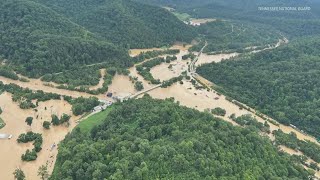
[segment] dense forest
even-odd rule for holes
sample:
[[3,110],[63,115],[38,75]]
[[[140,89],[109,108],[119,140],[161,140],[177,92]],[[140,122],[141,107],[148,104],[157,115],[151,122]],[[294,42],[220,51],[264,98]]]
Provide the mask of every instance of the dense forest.
[[84,133],[77,127],[59,146],[59,153],[51,179],[130,179],[308,179],[309,173],[293,159],[286,154],[278,151],[267,138],[263,138],[256,132],[243,128],[235,127],[228,123],[214,117],[208,113],[204,113],[188,108],[180,106],[172,99],[162,100],[153,100],[148,95],[141,99],[127,101],[125,104],[119,104],[109,112],[102,124],[96,126],[88,133]]
[[131,48],[159,47],[174,43],[176,41],[190,42],[195,35],[195,31],[176,18],[170,13],[161,8],[146,5],[126,0],[70,0],[66,1],[62,0],[33,0],[49,7],[69,18],[74,22],[79,24],[100,37],[108,40],[115,44],[123,45],[124,47]]
[[78,67],[73,69],[56,74],[47,74],[42,77],[41,78],[42,81],[51,82],[51,81],[60,84],[65,84],[73,86],[80,86],[82,85],[93,86],[98,84],[101,77],[101,74],[99,70],[95,67]]
[[247,55],[218,63],[209,64],[198,68],[197,72],[217,85],[218,90],[236,99],[249,105],[279,121],[287,125],[292,124],[320,139],[320,113],[318,109],[320,96],[319,84],[320,72],[319,74],[320,64],[320,43],[319,38],[308,38],[293,41],[288,45],[272,50],[268,50],[255,54]]
[[31,77],[38,77],[48,73],[55,73],[81,66],[104,62],[111,66],[120,67],[127,67],[133,65],[128,54],[128,48],[133,47],[145,47],[164,46],[172,43],[176,41],[184,41],[189,42],[195,36],[195,31],[168,12],[160,8],[136,3],[129,1],[116,1],[114,0],[102,1],[97,0],[91,1],[84,0],[80,1],[20,0],[3,0],[0,5],[0,38],[1,42],[0,49],[0,58],[8,59],[7,64],[12,67],[18,72]]
[[[230,0],[135,0],[137,1],[145,3],[163,6],[168,6],[173,8],[177,11],[186,13],[195,18],[215,18],[233,20],[238,20],[250,23],[262,23],[275,28],[283,33],[286,37],[290,38],[319,34],[320,32],[320,5],[319,1],[313,0],[304,1],[294,0],[236,0],[238,1]],[[291,10],[267,11],[259,9],[259,7],[307,7],[311,9],[303,10]]]
[[6,0],[0,4],[1,15],[0,18],[0,36],[1,42],[0,49],[0,53],[4,58],[9,60],[8,64],[14,66],[17,71],[32,77],[36,77],[46,73],[59,72],[63,70],[82,65],[105,61],[109,62],[110,64],[125,65],[129,58],[125,49],[114,46],[113,44],[102,41],[98,41],[93,34],[50,9],[36,3],[29,1],[20,1],[16,0],[10,1]]

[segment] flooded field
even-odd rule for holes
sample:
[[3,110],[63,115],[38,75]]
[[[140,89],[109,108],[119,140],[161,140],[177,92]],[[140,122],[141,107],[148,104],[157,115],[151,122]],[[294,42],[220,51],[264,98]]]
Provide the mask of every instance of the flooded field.
[[[179,49],[180,53],[176,55],[178,59],[174,61],[169,64],[170,63],[163,63],[160,65],[152,68],[150,72],[154,77],[156,79],[160,79],[161,81],[170,79],[174,77],[178,77],[182,72],[187,70],[188,68],[187,63],[191,61],[190,60],[188,61],[182,60],[182,56],[188,54],[188,49],[193,45],[189,44],[185,45],[185,44],[176,42],[170,49]],[[148,89],[154,86],[148,82],[144,80],[144,79],[141,75],[140,76],[136,70],[136,66],[142,63],[138,63],[133,67],[129,68],[130,74],[130,76],[139,78],[137,80],[142,82],[145,89]],[[141,52],[142,51],[150,51],[154,50],[153,48],[151,49],[140,49]],[[172,68],[170,69],[168,68],[170,64],[172,64]],[[167,56],[165,55],[163,56],[159,56],[165,58]],[[139,50],[134,50],[138,53]],[[147,59],[143,62],[148,61]],[[193,44],[195,43],[194,41]]]
[[144,89],[148,89],[152,87],[153,85],[147,81],[145,80],[144,79],[141,75],[139,75],[136,69],[136,66],[133,66],[135,67],[131,67],[129,70],[130,74],[130,76],[135,77],[139,80],[137,81],[141,81],[144,87]]
[[[180,50],[180,52],[177,56],[177,60],[173,61],[170,63],[163,63],[160,65],[151,68],[151,73],[155,79],[159,79],[162,81],[168,80],[174,77],[177,77],[181,75],[181,73],[188,70],[188,63],[190,63],[190,60],[182,60],[182,56],[188,54],[188,51],[186,50]],[[168,67],[171,66],[170,68]]]
[[136,91],[134,87],[134,85],[130,80],[128,76],[120,75],[116,74],[112,81],[112,84],[109,86],[108,91],[111,92],[115,93],[115,95],[120,94],[132,94],[136,93]]
[[[264,123],[265,120],[255,115],[255,113],[242,109],[242,110],[236,105],[226,100],[224,95],[219,95],[213,91],[209,92],[205,90],[196,90],[190,82],[184,81],[183,85],[177,83],[167,88],[161,88],[148,92],[152,97],[162,99],[173,97],[183,105],[203,111],[207,109],[211,109],[219,107],[226,109],[227,113],[223,119],[230,122],[230,119],[226,118],[232,114],[238,116],[246,114],[250,114],[256,118],[260,122]],[[237,53],[231,53],[229,54],[223,54],[211,55],[201,54],[198,61],[197,60],[196,66],[203,64],[214,62],[219,62],[226,59],[240,55]],[[299,131],[291,127],[282,125],[276,126],[270,123],[269,123],[271,131],[280,129],[286,133],[294,132],[300,140],[309,140],[318,144],[315,138],[302,133]],[[151,72],[155,78],[166,79],[172,77],[177,76],[178,73],[174,75],[172,72],[168,72],[168,64],[154,67]],[[146,84],[142,77],[138,75],[135,69],[131,68],[130,72],[138,77]],[[286,39],[279,41],[273,48],[277,47],[284,43],[288,43]],[[204,79],[205,83],[210,85],[212,83]],[[179,45],[174,48],[182,48],[182,45]],[[274,138],[271,134],[269,137],[273,140]],[[202,79],[201,75],[199,78]]]
[[[62,100],[53,100],[39,103],[38,112],[31,110],[21,110],[18,105],[11,100],[11,94],[7,93],[3,93],[0,97],[0,106],[3,110],[2,116],[7,124],[4,128],[0,130],[0,133],[13,135],[13,139],[1,139],[0,158],[0,162],[7,162],[0,164],[1,179],[14,179],[12,174],[15,169],[19,167],[25,172],[27,179],[35,180],[40,179],[37,175],[38,166],[45,165],[48,161],[48,168],[49,172],[52,172],[56,157],[58,152],[56,148],[51,151],[50,146],[55,143],[57,144],[64,139],[65,135],[72,130],[78,117],[72,116],[69,127],[62,126],[56,127],[51,126],[50,130],[45,130],[42,126],[43,121],[51,121],[51,115],[54,114],[61,116],[63,113],[71,115],[71,106],[66,102]],[[31,130],[34,132],[42,134],[43,140],[42,150],[38,154],[37,160],[32,162],[21,162],[21,155],[24,154],[27,149],[32,149],[33,147],[32,143],[22,144],[18,144],[16,140],[21,133],[25,133]],[[34,119],[31,127],[27,126],[24,120],[28,117],[33,117]]]
[[[7,125],[4,128],[0,129],[0,134],[9,134],[13,135],[13,139],[0,139],[1,146],[0,153],[0,162],[7,162],[0,164],[0,169],[1,179],[13,179],[12,173],[16,168],[20,168],[25,172],[27,179],[35,180],[40,179],[37,175],[38,168],[42,165],[48,164],[48,169],[50,173],[52,172],[58,151],[56,148],[51,151],[52,144],[57,144],[64,139],[65,135],[75,127],[76,123],[75,123],[80,117],[73,116],[70,120],[70,126],[59,126],[57,127],[51,126],[50,130],[45,130],[42,126],[43,121],[51,121],[51,115],[54,114],[60,116],[64,113],[72,116],[71,105],[65,101],[61,100],[52,100],[44,102],[39,102],[39,106],[36,113],[33,109],[25,110],[20,109],[18,104],[13,102],[10,94],[6,92],[0,95],[0,106],[4,112],[0,115]],[[16,140],[20,134],[28,132],[28,131],[32,131],[36,133],[41,133],[43,137],[43,142],[42,149],[38,155],[37,160],[32,162],[21,162],[21,155],[24,154],[27,149],[32,149],[33,147],[32,143],[22,144],[18,144]],[[64,95],[68,95],[74,97],[78,97],[82,96],[85,97],[94,96],[85,93],[81,93],[73,91],[63,90],[43,85],[41,81],[30,79],[30,82],[25,83],[20,81],[16,81],[1,77],[0,80],[7,84],[8,83],[12,83],[35,90],[42,90],[46,92],[52,92]],[[120,96],[125,94],[126,95],[135,93],[134,86],[128,76],[120,75],[115,75],[112,85],[110,85],[109,90],[115,94]],[[26,117],[32,117],[34,118],[32,126],[30,128],[25,122]],[[98,99],[106,99],[111,100],[110,98],[106,98],[105,95],[97,95]]]
[[[45,82],[43,82],[39,79],[30,79],[29,78],[30,82],[23,82],[15,80],[14,80],[0,76],[0,82],[1,80],[4,84],[8,84],[12,83],[21,86],[19,87],[28,88],[34,90],[41,90],[48,93],[56,93],[62,95],[70,96],[75,97],[91,97],[92,95],[85,93],[74,91],[67,90],[63,89],[57,89],[57,88],[45,85]],[[99,98],[103,98],[103,95],[101,95],[97,97]]]
[[217,107],[221,107],[222,108],[227,109],[226,117],[234,113],[238,116],[243,115],[249,113],[239,109],[239,107],[235,105],[230,102],[225,100],[223,96],[217,94],[212,91],[203,90],[199,90],[195,89],[192,83],[184,80],[182,85],[178,83],[175,84],[170,87],[166,88],[160,88],[148,93],[154,98],[163,99],[167,98],[174,97],[176,101],[179,101],[181,105],[182,105],[202,111],[209,109],[213,109]]
[[229,59],[231,58],[239,55],[239,53],[235,53],[223,54],[210,55],[203,53],[202,53],[199,58],[195,65],[198,66],[205,64],[206,64],[210,63],[215,62],[217,63],[223,61],[221,60]]

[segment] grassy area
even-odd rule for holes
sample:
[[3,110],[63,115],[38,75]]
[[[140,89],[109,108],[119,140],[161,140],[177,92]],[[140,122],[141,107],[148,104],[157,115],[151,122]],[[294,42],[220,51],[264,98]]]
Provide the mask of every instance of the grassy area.
[[88,132],[95,126],[102,124],[102,123],[110,112],[114,109],[114,106],[112,106],[106,109],[106,110],[93,115],[82,121],[80,123],[77,127],[79,127],[80,128],[82,132]]
[[178,12],[174,9],[169,7],[162,7],[166,9],[176,16],[179,20],[184,21],[189,21],[191,17],[190,15],[186,13]]
[[189,21],[191,16],[190,15],[186,13],[172,12],[176,17],[182,21]]
[[2,118],[0,116],[0,129],[1,129],[6,125]]

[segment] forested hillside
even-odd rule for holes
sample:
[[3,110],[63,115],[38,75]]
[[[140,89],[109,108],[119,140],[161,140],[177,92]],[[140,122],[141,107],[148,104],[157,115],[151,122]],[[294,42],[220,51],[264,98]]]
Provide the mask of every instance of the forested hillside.
[[33,77],[38,77],[46,73],[52,73],[96,63],[105,62],[110,66],[123,67],[127,67],[132,64],[127,51],[129,47],[147,47],[162,46],[170,44],[176,41],[191,41],[194,35],[194,31],[184,24],[171,14],[161,8],[143,5],[129,1],[117,1],[113,0],[103,1],[94,1],[84,0],[80,1],[20,0],[3,0],[0,5],[0,9],[1,13],[0,18],[0,57],[8,59],[7,63],[20,73]]
[[96,40],[93,34],[80,26],[75,24],[52,10],[34,2],[17,0],[5,0],[0,5],[0,11],[2,12],[0,16],[0,37],[1,41],[0,50],[1,55],[20,72],[33,77],[48,73],[57,72],[79,66],[92,63],[105,61],[111,64],[125,65],[129,58],[125,50],[115,46],[113,44]]
[[[136,1],[159,5],[162,6],[169,6],[175,8],[177,11],[187,13],[193,17],[198,18],[218,18],[245,21],[255,23],[261,23],[275,27],[282,32],[286,36],[289,38],[294,38],[297,36],[302,36],[320,34],[320,2],[315,0],[242,0],[236,0],[238,1],[230,0],[136,0]],[[306,10],[291,10],[267,11],[259,9],[259,7],[309,7],[312,9]]]
[[130,100],[113,108],[102,124],[92,129],[90,133],[84,133],[76,128],[59,146],[59,153],[51,179],[114,179],[308,179],[309,174],[300,166],[286,154],[278,152],[269,139],[261,137],[258,133],[245,128],[235,127],[228,123],[214,117],[208,113],[204,113],[178,105],[171,100],[154,100],[149,97],[135,100]]
[[272,50],[264,51],[259,53],[221,62],[203,66],[197,69],[197,72],[209,80],[220,86],[219,90],[236,99],[247,104],[285,124],[294,124],[299,128],[319,138],[320,138],[320,113],[319,108],[320,92],[319,88],[320,68],[320,41],[318,36],[313,38],[303,39],[292,41],[289,45]]
[[33,0],[48,6],[96,34],[101,38],[113,42],[114,44],[121,45],[128,48],[135,48],[158,47],[174,43],[176,41],[190,42],[195,35],[195,32],[189,27],[182,22],[177,20],[174,15],[159,7],[150,6],[128,0],[107,0],[103,1],[99,0]]

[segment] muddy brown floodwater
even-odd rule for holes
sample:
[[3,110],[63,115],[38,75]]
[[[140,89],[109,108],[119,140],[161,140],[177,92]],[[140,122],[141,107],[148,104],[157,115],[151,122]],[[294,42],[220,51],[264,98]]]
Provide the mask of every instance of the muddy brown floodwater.
[[[40,102],[37,108],[38,112],[31,110],[23,110],[19,108],[18,104],[13,102],[11,99],[11,94],[7,93],[0,94],[0,106],[3,110],[2,118],[6,121],[6,126],[0,130],[0,133],[13,135],[13,139],[0,139],[1,146],[0,151],[0,169],[1,179],[13,179],[13,173],[15,169],[19,167],[25,172],[27,179],[35,180],[40,179],[37,175],[37,171],[40,166],[45,165],[48,161],[48,168],[49,172],[52,172],[58,151],[56,147],[51,151],[50,146],[55,143],[57,144],[64,139],[65,135],[72,130],[75,125],[75,121],[80,117],[71,116],[69,127],[64,126],[52,127],[48,130],[44,130],[42,126],[43,121],[51,121],[51,113],[60,116],[64,113],[72,116],[71,109],[71,106],[66,102],[62,100],[52,100],[44,102]],[[31,130],[34,132],[42,134],[43,140],[42,150],[38,154],[37,160],[30,162],[21,162],[21,155],[24,154],[27,149],[32,149],[33,147],[32,143],[22,144],[17,144],[17,139],[20,134],[27,132]],[[32,126],[30,127],[26,125],[25,120],[28,116],[34,118]]]
[[230,59],[231,58],[239,55],[239,53],[222,54],[209,55],[204,53],[202,53],[199,58],[195,65],[198,66],[205,64],[206,64],[210,63],[215,62],[217,63],[227,59]]
[[[192,86],[190,82],[184,81],[183,86],[177,83],[167,88],[162,88],[156,89],[148,93],[153,97],[162,99],[166,98],[173,97],[182,104],[188,107],[195,108],[202,111],[206,109],[212,109],[216,107],[220,107],[226,109],[227,113],[226,117],[232,114],[236,114],[238,116],[246,114],[250,114],[256,118],[260,122],[265,122],[265,120],[257,116],[253,113],[249,111],[245,110],[240,110],[238,106],[232,103],[225,99],[225,96],[221,95],[222,96],[217,95],[214,91],[207,92],[206,90],[197,90]],[[212,62],[219,62],[226,59],[240,55],[237,53],[223,54],[211,55],[203,54],[199,57],[199,61],[195,64],[197,65],[204,64]],[[316,139],[301,132],[291,127],[282,125],[276,126],[270,123],[269,123],[271,131],[275,130],[280,129],[286,133],[294,132],[300,140],[309,140],[315,143],[319,144]],[[165,79],[169,79],[180,75],[178,73],[168,72],[168,64],[165,63],[158,66],[154,67],[151,71],[154,77]],[[143,78],[135,72],[135,67],[130,69],[131,74],[137,76],[143,83],[148,85],[148,87],[153,86],[144,81]],[[282,44],[288,43],[285,37],[283,40],[279,40],[277,44],[266,49],[274,48],[278,47]],[[186,48],[182,49],[183,45],[178,45],[174,48],[180,48],[181,51],[179,55],[177,55],[178,59],[176,62],[179,62],[179,58],[182,54],[186,53]],[[229,122],[231,121],[227,118],[223,118]],[[271,134],[269,138],[274,139],[274,138]]]
[[[14,80],[0,76],[0,82],[1,80],[4,84],[8,84],[12,83],[24,88],[28,88],[32,90],[41,90],[48,93],[57,93],[57,94],[69,96],[74,97],[89,97],[94,96],[89,94],[81,92],[73,91],[62,89],[58,89],[54,87],[48,86],[45,85],[45,82],[44,82],[39,79],[29,79],[28,78],[29,82],[23,82],[15,80]],[[103,95],[99,95],[98,98],[104,98],[104,96]]]
[[[20,109],[18,104],[12,101],[12,95],[6,92],[0,95],[0,106],[4,112],[0,115],[7,125],[4,128],[0,129],[0,134],[13,134],[13,139],[0,139],[0,162],[7,162],[0,164],[0,168],[1,180],[12,179],[14,170],[19,167],[25,172],[27,179],[35,180],[40,179],[37,175],[37,171],[40,166],[45,165],[48,161],[48,169],[50,173],[52,172],[58,151],[56,148],[51,151],[51,144],[57,144],[64,139],[65,135],[69,132],[76,126],[76,122],[80,117],[71,116],[69,127],[63,126],[59,126],[57,127],[51,126],[50,130],[45,130],[42,126],[43,121],[51,121],[51,115],[54,114],[60,116],[64,113],[72,116],[71,106],[71,105],[65,101],[61,100],[51,100],[44,102],[39,102],[39,106],[36,108],[38,113],[31,109],[29,110],[24,110]],[[43,145],[36,161],[30,162],[21,162],[21,155],[24,154],[27,149],[32,149],[33,147],[32,143],[22,144],[18,144],[16,140],[20,134],[27,132],[31,130],[37,133],[41,133],[43,137]],[[52,92],[64,95],[68,95],[74,97],[78,97],[82,96],[87,97],[94,96],[85,93],[81,93],[73,91],[56,89],[52,87],[46,86],[39,79],[30,79],[30,82],[25,83],[20,81],[16,81],[2,77],[0,77],[0,80],[6,84],[13,83],[23,87],[27,87],[33,90],[42,90],[46,92]],[[115,75],[109,89],[112,92],[116,95],[122,96],[135,93],[134,86],[130,81],[128,76],[120,75]],[[31,128],[25,124],[25,120],[28,116],[34,118]],[[111,100],[103,95],[95,96],[101,99]]]
[[[186,61],[182,60],[182,56],[186,54],[188,54],[188,50],[192,45],[190,44],[185,45],[185,44],[177,42],[169,49],[179,49],[180,53],[176,55],[178,59],[177,60],[170,63],[163,63],[160,65],[152,68],[150,72],[154,77],[156,79],[160,79],[161,81],[170,79],[174,77],[178,77],[181,73],[182,72],[187,70],[188,68],[187,63],[191,61],[190,60],[186,60]],[[130,76],[139,78],[138,79],[138,81],[141,81],[144,87],[144,89],[148,89],[154,86],[156,85],[154,85],[149,82],[144,80],[144,78],[140,75],[138,73],[136,69],[137,64],[138,65],[142,63],[138,63],[133,67],[129,68],[130,74]],[[145,52],[155,50],[154,48],[150,49],[140,49],[130,50],[132,56],[132,52],[136,52],[136,55],[140,53],[141,52]],[[172,64],[172,68],[171,70],[168,68],[170,64]],[[163,55],[165,56],[159,56],[161,57],[165,57],[168,55]],[[196,43],[197,42],[193,41],[192,44]],[[143,62],[148,61],[147,59]]]
[[[71,106],[66,102],[62,100],[52,100],[39,103],[38,112],[31,110],[24,110],[20,109],[17,103],[12,102],[10,93],[4,93],[0,95],[0,106],[3,110],[2,119],[6,122],[6,126],[0,130],[1,133],[14,135],[11,140],[0,140],[1,145],[0,154],[0,162],[7,162],[0,164],[0,169],[1,179],[13,179],[13,172],[18,166],[26,173],[27,179],[37,180],[37,169],[48,161],[49,171],[51,174],[56,159],[57,151],[57,147],[50,152],[50,148],[53,143],[57,144],[66,137],[64,136],[74,128],[79,117],[72,116],[69,127],[61,126],[57,127],[53,127],[49,130],[44,130],[42,126],[44,120],[50,121],[51,114],[56,114],[60,116],[64,113],[71,115]],[[225,96],[217,94],[214,90],[197,90],[188,80],[183,80],[183,84],[176,83],[167,88],[159,88],[147,93],[155,98],[162,99],[173,97],[182,105],[202,111],[215,108],[220,107],[226,110],[226,116],[221,118],[237,126],[237,124],[228,118],[232,113],[238,116],[250,114],[260,122],[264,123],[266,121],[251,112],[240,108],[236,105],[226,100]],[[178,60],[171,62],[172,68],[168,69],[169,63],[164,63],[151,69],[152,76],[161,80],[167,80],[178,76],[189,68],[187,64],[191,60],[183,61],[182,56],[188,53],[188,49],[191,45],[185,46],[181,43],[173,46],[172,49],[180,49],[181,51],[177,56]],[[19,144],[15,141],[20,134],[30,130],[43,134],[44,141],[42,150],[38,155],[38,159],[33,162],[21,162],[21,155],[28,149],[33,149],[32,143],[24,144]],[[17,81],[2,77],[0,77],[0,81],[2,81],[6,84],[13,83],[25,88],[29,88],[33,90],[41,90],[74,97],[90,97],[90,94],[54,88],[54,87],[45,86],[39,79],[30,79],[30,82],[25,82]],[[113,79],[112,83],[109,87],[109,92],[113,92],[116,95],[128,95],[136,93],[133,84],[127,76],[117,74]],[[235,53],[227,54],[210,55],[202,54],[195,66],[207,63],[216,62],[239,55]],[[317,143],[315,139],[296,130],[290,127],[282,125],[278,126],[269,123],[271,131],[280,129],[286,133],[295,132],[300,140],[308,140]],[[137,72],[135,66],[129,69],[130,75],[139,78],[137,79],[143,83],[145,90],[155,86],[143,79]],[[146,51],[159,50],[159,48],[153,48],[155,49],[131,50],[131,55],[134,56]],[[26,125],[25,119],[30,116],[35,118],[31,128]],[[282,150],[291,154],[300,153],[285,147],[280,147]],[[91,88],[98,88],[103,85],[103,80],[100,79],[99,85]],[[97,96],[100,99],[108,99],[102,94]],[[201,79],[207,84],[212,83],[204,79]],[[103,76],[106,70],[101,70]],[[269,135],[270,139],[274,140],[273,136]]]
[[122,96],[131,95],[137,92],[134,87],[134,84],[130,81],[129,77],[124,75],[120,75],[116,74],[112,81],[112,84],[109,86],[108,91],[114,93],[114,95],[118,95]]
[[[182,56],[185,55],[189,53],[187,50],[181,50],[180,48],[180,52],[177,56],[177,60],[173,61],[170,63],[163,63],[160,65],[153,67],[150,72],[154,77],[155,79],[159,79],[162,81],[168,80],[174,77],[177,77],[181,75],[181,73],[188,70],[188,63],[190,63],[190,60],[182,60]],[[171,68],[168,67],[171,65]]]

